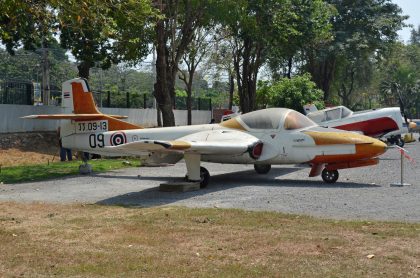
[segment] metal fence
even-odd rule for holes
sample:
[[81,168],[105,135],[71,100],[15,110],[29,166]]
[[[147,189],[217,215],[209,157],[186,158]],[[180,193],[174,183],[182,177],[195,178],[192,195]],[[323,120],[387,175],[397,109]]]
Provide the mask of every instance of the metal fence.
[[[112,108],[133,108],[146,109],[155,107],[155,99],[151,94],[143,93],[142,94],[125,92],[123,93],[112,93],[109,91],[105,92],[94,92],[94,97],[96,102],[99,107]],[[34,104],[34,86],[32,82],[12,81],[0,81],[0,104],[9,104],[32,105]],[[212,110],[211,98],[192,98],[192,110]],[[61,106],[61,91],[59,87],[51,84],[50,89],[50,104],[52,105]],[[174,105],[173,109],[183,110],[187,109],[187,97],[175,97]]]
[[[106,92],[94,92],[94,97],[96,102],[98,106],[102,107],[113,108],[141,108],[145,109],[150,108],[154,108],[155,104],[155,98],[150,94],[143,93],[143,94],[124,92],[126,93],[112,93],[108,91]],[[192,98],[192,110],[212,110],[211,98]],[[183,110],[187,110],[187,97],[175,97],[174,109]]]
[[154,108],[154,97],[148,94],[130,93],[127,92],[123,93],[112,93],[109,91],[105,92],[94,92],[94,97],[96,102],[98,106],[102,107],[111,108],[141,108],[145,109],[150,108]]
[[33,84],[30,82],[8,81],[0,81],[0,104],[12,104],[29,105],[33,105]]
[[[192,110],[212,110],[212,103],[210,98],[192,98]],[[187,97],[176,97],[175,100],[175,109],[183,110],[187,110]]]

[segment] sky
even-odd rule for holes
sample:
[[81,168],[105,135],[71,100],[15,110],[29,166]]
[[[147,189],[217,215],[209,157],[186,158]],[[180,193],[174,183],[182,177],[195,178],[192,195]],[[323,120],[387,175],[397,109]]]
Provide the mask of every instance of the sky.
[[[392,2],[398,5],[402,8],[404,16],[405,15],[409,15],[409,19],[405,21],[408,24],[412,24],[416,29],[419,24],[420,26],[420,0],[392,0]],[[413,28],[407,27],[402,30],[398,32],[400,39],[406,42],[410,39],[410,30]]]

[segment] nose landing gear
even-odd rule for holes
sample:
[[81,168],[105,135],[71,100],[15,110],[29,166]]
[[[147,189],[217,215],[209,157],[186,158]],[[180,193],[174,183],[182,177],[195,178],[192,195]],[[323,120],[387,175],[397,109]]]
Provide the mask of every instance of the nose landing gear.
[[254,164],[254,168],[257,173],[260,174],[267,174],[271,169],[271,165],[269,164]]
[[329,183],[334,183],[338,180],[339,176],[339,174],[337,170],[328,170],[324,168],[321,175],[324,182]]

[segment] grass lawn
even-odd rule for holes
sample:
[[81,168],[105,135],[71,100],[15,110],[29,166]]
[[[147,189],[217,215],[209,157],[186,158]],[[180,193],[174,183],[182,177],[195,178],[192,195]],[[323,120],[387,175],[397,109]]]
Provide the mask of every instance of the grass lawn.
[[250,212],[239,210],[209,209],[195,209],[175,207],[131,208],[113,206],[0,203],[0,277],[25,277],[63,276],[90,277],[106,276],[111,277],[416,277],[420,275],[420,224],[382,222],[321,220],[303,216],[288,215],[271,212]]
[[[74,175],[79,174],[79,166],[83,163],[80,161],[72,161],[68,162],[57,162],[46,164],[41,164],[5,167],[1,167],[0,176],[0,182],[3,182],[4,184],[17,183],[28,181],[37,181],[60,177],[68,175]],[[93,172],[102,172],[127,167],[139,166],[139,160],[129,159],[100,159],[96,160],[90,160],[89,162],[92,166]],[[130,162],[129,164],[123,163],[124,160]]]

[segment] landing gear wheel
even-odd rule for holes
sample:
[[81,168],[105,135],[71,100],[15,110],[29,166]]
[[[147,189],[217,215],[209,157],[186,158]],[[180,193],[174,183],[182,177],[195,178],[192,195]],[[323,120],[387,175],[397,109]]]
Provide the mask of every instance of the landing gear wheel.
[[399,138],[396,143],[399,147],[403,147],[405,144],[404,140],[401,138]]
[[322,179],[327,183],[335,183],[339,177],[339,174],[337,170],[328,170],[324,168],[322,172]]
[[207,169],[203,167],[200,167],[200,188],[204,188],[207,187],[208,184],[210,179],[210,175]]
[[260,174],[267,174],[271,169],[271,165],[269,164],[254,164],[254,168],[257,173]]

